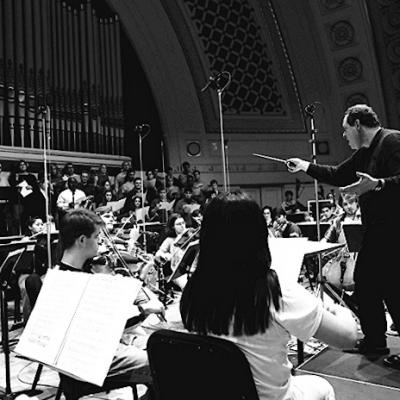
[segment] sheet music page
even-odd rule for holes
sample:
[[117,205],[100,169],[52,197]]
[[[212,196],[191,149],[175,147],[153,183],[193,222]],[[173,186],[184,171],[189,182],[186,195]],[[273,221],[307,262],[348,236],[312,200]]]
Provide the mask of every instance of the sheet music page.
[[271,268],[276,271],[280,281],[297,282],[300,272],[306,248],[307,238],[269,238],[268,241],[272,259]]
[[165,202],[160,202],[160,206],[159,208],[161,209],[165,209],[166,211],[170,211],[172,208],[175,202],[175,200],[174,200],[170,202],[163,201]]
[[26,181],[25,180],[23,181],[16,186],[19,186],[21,188],[20,191],[20,193],[22,197],[26,197],[27,196],[33,192],[32,190]]
[[57,354],[64,339],[69,325],[79,303],[80,299],[89,279],[90,275],[77,272],[62,271],[51,269],[47,273],[42,287],[34,308],[26,325],[16,348],[15,352],[21,355],[49,365],[54,365]]
[[133,278],[100,274],[90,275],[90,280],[73,319],[58,359],[56,363],[56,368],[65,372],[97,385],[102,385],[106,376],[119,343],[127,319],[131,312],[133,303],[137,296],[141,286],[141,282]]
[[135,212],[136,220],[139,221],[145,221],[145,217],[148,216],[149,206],[145,206],[145,207],[138,209]]
[[124,198],[117,201],[113,201],[107,202],[107,206],[111,206],[111,210],[114,212],[116,212],[120,210],[124,207],[126,200],[126,198]]

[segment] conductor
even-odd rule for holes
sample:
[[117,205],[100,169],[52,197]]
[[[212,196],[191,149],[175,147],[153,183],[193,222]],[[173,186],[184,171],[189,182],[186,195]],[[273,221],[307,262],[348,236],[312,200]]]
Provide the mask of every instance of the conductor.
[[[400,132],[382,127],[376,113],[367,105],[362,104],[353,106],[346,110],[343,120],[343,137],[347,140],[350,147],[355,151],[352,156],[336,166],[314,164],[298,158],[287,159],[288,170],[293,173],[304,171],[310,176],[322,182],[341,188],[342,193],[353,193],[358,194],[362,217],[362,223],[366,227],[361,249],[355,266],[354,277],[356,298],[359,304],[360,320],[364,338],[358,341],[356,347],[348,351],[369,355],[382,355],[389,354],[386,341],[386,332],[387,326],[384,302],[396,327],[400,329],[400,304],[398,296],[398,287],[400,272],[397,264],[398,254],[398,229],[400,225],[400,155]],[[400,355],[392,355],[384,359],[384,364],[400,370]]]

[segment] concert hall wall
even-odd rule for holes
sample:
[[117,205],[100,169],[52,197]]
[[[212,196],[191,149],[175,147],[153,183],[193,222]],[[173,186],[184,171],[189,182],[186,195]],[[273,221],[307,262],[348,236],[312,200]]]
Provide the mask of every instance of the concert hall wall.
[[[393,71],[398,64],[398,52],[389,49],[398,49],[394,36],[390,43],[380,28],[381,43],[387,41],[388,57],[380,54],[386,50],[376,50],[377,28],[381,22],[380,12],[388,16],[390,7],[398,8],[396,1],[384,0],[150,0],[144,1],[108,0],[109,5],[120,15],[122,25],[140,60],[154,95],[167,145],[170,163],[176,170],[185,159],[201,171],[205,180],[213,175],[222,181],[217,94],[214,89],[200,93],[211,74],[225,70],[231,73],[233,80],[223,96],[224,123],[231,184],[245,186],[292,184],[295,178],[286,172],[283,165],[263,161],[250,156],[253,151],[283,158],[294,156],[310,158],[309,123],[303,111],[305,105],[318,101],[315,117],[319,153],[318,162],[335,164],[351,152],[342,138],[341,124],[343,112],[348,106],[364,101],[373,106],[385,124],[398,124],[399,114],[398,88],[395,96],[393,86],[388,83],[400,75]],[[396,60],[396,65],[386,65]],[[368,12],[374,12],[373,19]],[[300,179],[307,180],[304,174]]]

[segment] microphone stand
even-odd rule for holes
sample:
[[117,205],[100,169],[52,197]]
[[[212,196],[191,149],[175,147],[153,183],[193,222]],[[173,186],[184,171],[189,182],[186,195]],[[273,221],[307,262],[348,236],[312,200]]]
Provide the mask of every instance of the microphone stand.
[[[145,138],[150,134],[151,130],[151,126],[148,124],[143,124],[139,125],[136,125],[135,130],[139,132],[138,138],[139,136],[139,161],[141,180],[142,203],[142,210],[144,210],[145,199],[144,190],[144,185],[143,162],[143,152],[142,143]],[[143,215],[143,248],[146,253],[147,251],[146,225],[145,215]],[[147,128],[147,131],[142,135],[143,131],[143,128]]]
[[163,186],[166,190],[166,178],[165,161],[165,154],[164,141],[162,137],[160,142],[161,150],[161,158],[162,164],[163,182]]
[[[229,85],[231,82],[231,74],[227,71],[223,71],[215,76],[211,76],[207,85],[200,91],[203,92],[211,87],[217,90],[218,100],[219,115],[220,135],[220,141],[222,161],[223,178],[224,186],[224,190],[225,194],[229,188],[228,180],[229,181],[226,155],[225,148],[226,143],[224,136],[223,114],[222,101],[222,95],[224,91]],[[226,81],[224,85],[222,84],[221,79],[224,77]]]
[[[51,268],[51,225],[49,217],[49,203],[50,199],[49,192],[48,167],[47,169],[48,161],[48,150],[50,149],[51,129],[51,114],[50,107],[46,106],[45,108],[42,108],[42,125],[43,147],[43,158],[44,170],[45,202],[46,224],[47,252],[48,264],[48,268]],[[48,131],[46,128],[46,124],[48,120]]]
[[[321,255],[319,252],[318,257],[318,272],[319,294],[322,301],[325,292],[332,298],[340,304],[347,306],[346,302],[337,294],[333,288],[331,288],[330,284],[324,281],[322,273],[322,262]],[[305,114],[309,117],[310,121],[310,133],[311,137],[310,141],[312,150],[312,163],[315,164],[317,163],[316,158],[316,134],[318,131],[315,127],[315,123],[314,114],[316,110],[316,104],[319,104],[319,102],[315,102],[305,107]],[[319,242],[321,239],[321,233],[319,207],[318,184],[318,180],[314,178],[314,191],[316,207],[316,216],[317,238]]]
[[[309,143],[311,144],[312,158],[312,163],[317,165],[316,150],[316,135],[318,131],[315,126],[315,120],[314,116],[316,109],[316,102],[308,105],[304,108],[306,115],[309,119],[310,125],[310,138]],[[313,180],[314,184],[314,192],[316,208],[316,218],[317,240],[320,241],[321,239],[320,212],[319,204],[318,187],[318,181],[315,177]],[[321,256],[322,255],[318,254],[318,281],[320,284],[320,296],[323,301],[324,288],[323,286],[322,271],[322,263]]]

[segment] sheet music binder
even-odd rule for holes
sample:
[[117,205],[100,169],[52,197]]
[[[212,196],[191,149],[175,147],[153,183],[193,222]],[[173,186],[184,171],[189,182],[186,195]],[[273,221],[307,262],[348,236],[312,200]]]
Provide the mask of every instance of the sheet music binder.
[[48,271],[35,306],[15,350],[16,353],[44,364],[72,377],[101,386],[107,374],[131,309],[133,303],[141,287],[141,282],[133,278],[100,274],[90,274],[79,272],[61,271],[54,269]]

